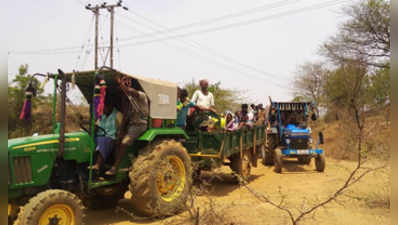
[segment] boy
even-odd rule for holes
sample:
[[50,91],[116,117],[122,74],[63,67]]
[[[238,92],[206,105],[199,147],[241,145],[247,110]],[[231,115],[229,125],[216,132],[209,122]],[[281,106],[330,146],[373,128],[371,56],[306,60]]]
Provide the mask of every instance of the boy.
[[177,118],[176,125],[184,129],[186,126],[186,120],[188,112],[188,111],[190,108],[195,106],[195,104],[191,101],[188,98],[188,93],[186,89],[181,89],[178,94],[179,96],[179,98],[177,102]]

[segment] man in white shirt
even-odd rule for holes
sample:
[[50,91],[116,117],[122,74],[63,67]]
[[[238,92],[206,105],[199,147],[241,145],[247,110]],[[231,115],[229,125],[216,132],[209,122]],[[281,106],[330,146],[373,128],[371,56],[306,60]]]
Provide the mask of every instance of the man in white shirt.
[[214,108],[214,98],[212,93],[208,91],[208,81],[206,80],[200,80],[199,84],[200,84],[201,89],[200,90],[196,90],[194,93],[191,101],[194,102],[198,109],[206,111],[207,110],[216,113],[216,111]]

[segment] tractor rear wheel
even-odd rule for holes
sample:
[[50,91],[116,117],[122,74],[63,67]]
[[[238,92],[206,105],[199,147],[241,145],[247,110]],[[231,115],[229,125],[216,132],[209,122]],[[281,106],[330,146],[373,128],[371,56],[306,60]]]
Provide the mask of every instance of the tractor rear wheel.
[[52,189],[40,193],[34,197],[30,199],[28,203],[21,210],[18,216],[18,224],[29,225],[41,225],[56,224],[75,225],[79,225],[83,224],[84,212],[84,207],[80,199],[75,195],[67,191],[62,190]]
[[19,212],[19,208],[20,208],[17,204],[9,203],[8,204],[8,224],[13,224],[17,217]]
[[144,216],[158,217],[159,216],[170,216],[179,212],[183,209],[192,185],[192,173],[191,160],[186,150],[181,143],[171,140],[164,140],[150,145],[139,154],[138,158],[134,161],[129,175],[130,179],[129,189],[132,194],[132,205],[136,212]]
[[298,159],[299,164],[303,164],[304,166],[304,164],[309,165],[311,161],[311,157],[309,156],[299,156]]
[[325,168],[325,158],[323,154],[319,155],[318,155],[315,160],[316,170],[320,172],[323,172]]
[[280,173],[282,172],[283,163],[282,160],[282,152],[280,148],[276,148],[274,152],[274,158],[275,172]]
[[232,171],[233,171],[246,181],[248,181],[250,177],[251,168],[249,156],[246,150],[243,154],[243,157],[241,157],[240,153],[237,153],[233,155],[229,158],[230,162],[230,167]]

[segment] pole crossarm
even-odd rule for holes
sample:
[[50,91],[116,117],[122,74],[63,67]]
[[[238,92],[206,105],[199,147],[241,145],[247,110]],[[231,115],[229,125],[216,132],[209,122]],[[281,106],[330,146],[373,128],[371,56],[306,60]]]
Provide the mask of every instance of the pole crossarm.
[[[93,12],[95,16],[95,29],[94,58],[94,67],[96,71],[98,68],[98,33],[100,9],[101,10],[105,9],[111,14],[110,19],[110,47],[109,45],[110,53],[110,68],[113,68],[113,64],[114,59],[113,55],[114,31],[114,16],[115,8],[122,7],[124,10],[128,10],[128,8],[122,5],[122,0],[120,0],[115,4],[108,4],[105,2],[101,4],[91,5],[92,4],[87,4],[84,8]],[[105,61],[104,64],[106,63]]]

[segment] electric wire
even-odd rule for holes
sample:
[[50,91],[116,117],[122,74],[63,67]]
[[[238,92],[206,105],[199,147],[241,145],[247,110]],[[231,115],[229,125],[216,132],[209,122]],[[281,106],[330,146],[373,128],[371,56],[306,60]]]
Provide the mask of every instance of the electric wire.
[[[308,11],[316,10],[338,5],[353,0],[334,0],[330,1],[324,2],[320,4],[315,4],[298,9],[290,10],[278,13],[263,17],[239,22],[221,26],[204,29],[181,34],[171,35],[163,37],[140,41],[136,41],[134,42],[121,44],[122,47],[134,46],[146,44],[166,40],[168,40],[195,35],[203,34],[238,27],[255,23],[264,22],[262,21],[270,20],[287,16],[297,14]],[[132,40],[135,38],[125,38],[120,40],[120,42],[127,42]]]
[[[258,73],[268,77],[273,78],[278,75],[270,73],[250,65],[240,62],[240,61],[233,58],[220,53],[213,49],[198,42],[199,41],[190,40],[186,40],[181,38],[180,40],[185,43],[195,48],[202,50],[204,49],[205,51],[209,52],[209,54],[214,56],[219,57],[231,63],[236,64],[247,69]],[[134,15],[146,21],[157,28],[158,29],[167,29],[167,27],[158,23],[153,20],[146,17],[132,10],[128,11]]]
[[[333,6],[346,2],[351,0],[345,0],[341,1],[337,0],[335,1],[331,1],[323,2],[319,4],[315,4],[307,6],[297,9],[289,10],[284,12],[273,14],[269,16],[262,17],[230,24],[226,25],[220,26],[199,30],[193,31],[186,33],[158,38],[145,41],[121,44],[120,47],[127,46],[131,46],[151,43],[159,41],[172,39],[200,34],[208,33],[242,26],[283,17],[311,10],[315,10]],[[77,52],[73,50],[78,50],[81,46],[72,46],[68,47],[47,49],[43,49],[28,51],[10,51],[9,54],[39,55],[43,55],[50,54],[48,55],[65,54],[73,54]],[[128,42],[134,39],[130,37],[128,38],[120,38],[118,42]],[[221,16],[216,18],[213,18],[213,20],[217,20]],[[243,12],[238,12],[234,14],[245,13]],[[176,27],[168,29],[176,29]],[[221,17],[225,17],[229,15],[226,15]],[[209,19],[205,21],[212,21]],[[146,36],[150,34],[151,33],[147,33]],[[187,26],[186,24],[181,26]]]
[[249,14],[251,15],[259,12],[271,10],[298,3],[303,0],[282,0],[275,2],[266,4],[261,6],[243,10],[237,12],[231,13],[217,17],[212,18],[186,24],[175,27],[173,27],[166,29],[145,34],[132,36],[124,39],[131,39],[144,38],[149,36],[153,36],[161,34],[174,32],[178,31],[192,28],[196,26],[204,26],[212,24],[229,19],[237,17],[241,17]]
[[[241,62],[237,60],[219,53],[216,51],[196,41],[190,40],[181,39],[180,42],[196,49],[202,50],[203,49],[207,51],[209,55],[210,55],[216,58],[218,57],[223,59],[223,60],[235,65],[245,68],[260,74],[265,77],[271,78],[275,79],[275,77],[279,77],[274,74],[269,73],[255,67],[242,63]],[[167,27],[156,22],[134,11],[129,10],[129,12],[138,17],[144,20],[152,26],[156,27],[155,31],[156,30],[163,29],[167,29]],[[287,87],[275,82],[276,81],[272,80],[270,81],[281,87],[287,88]]]
[[[250,77],[256,76],[257,78],[264,79],[264,77],[256,74],[252,74],[237,68],[229,64],[224,63],[219,61],[220,60],[210,59],[209,57],[192,50],[189,52],[187,51],[188,49],[184,47],[178,46],[172,46],[164,42],[161,42],[165,45],[169,47],[172,47],[178,50],[178,51],[182,50],[185,54],[188,54],[195,57],[198,57],[208,62],[217,66],[222,66],[223,68],[240,75],[245,75],[252,76]],[[275,82],[276,81],[269,81],[272,82],[277,86],[283,88],[288,88],[288,87]],[[134,27],[135,30],[140,33],[144,33],[135,27]],[[129,25],[130,28],[133,25]],[[194,54],[191,53],[194,52]]]
[[92,33],[91,33],[94,20],[95,16],[93,14],[89,24],[88,33],[87,31],[88,35],[88,40],[86,41],[86,45],[84,42],[81,49],[81,51],[78,56],[76,62],[75,68],[79,68],[80,64],[82,58],[84,53],[85,53],[86,46],[88,46],[90,44],[91,36]]

